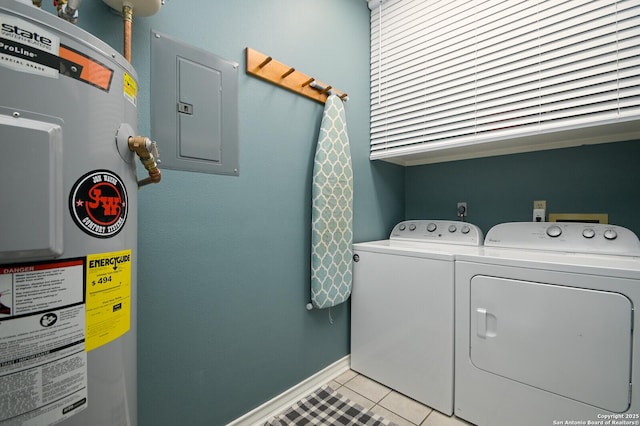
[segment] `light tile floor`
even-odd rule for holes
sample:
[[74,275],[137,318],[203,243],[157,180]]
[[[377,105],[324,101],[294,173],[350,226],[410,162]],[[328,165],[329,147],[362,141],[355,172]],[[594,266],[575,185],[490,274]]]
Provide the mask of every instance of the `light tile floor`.
[[462,426],[471,424],[461,419],[444,415],[428,407],[352,370],[348,370],[328,384],[333,389],[345,397],[371,411],[400,426]]

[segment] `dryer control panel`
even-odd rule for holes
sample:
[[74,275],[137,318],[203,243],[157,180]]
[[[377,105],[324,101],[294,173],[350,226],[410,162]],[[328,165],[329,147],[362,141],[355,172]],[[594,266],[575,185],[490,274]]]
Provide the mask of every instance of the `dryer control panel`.
[[632,256],[640,256],[640,241],[634,232],[628,229],[620,226],[605,224],[566,222],[547,222],[543,223],[527,222],[513,222],[495,225],[487,234],[484,246],[491,247],[496,247],[530,249],[585,253],[608,254]]
[[483,233],[477,226],[469,223],[458,221],[436,220],[409,220],[398,223],[393,229],[390,235],[390,240],[399,240],[421,242],[439,242],[449,244],[457,244],[475,246],[481,246],[483,242]]

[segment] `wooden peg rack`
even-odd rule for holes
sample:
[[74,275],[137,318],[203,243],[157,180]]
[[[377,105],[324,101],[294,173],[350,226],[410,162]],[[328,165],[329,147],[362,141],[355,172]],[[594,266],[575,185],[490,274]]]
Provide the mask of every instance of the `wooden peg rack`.
[[330,94],[334,94],[340,97],[344,101],[349,96],[345,93],[321,82],[297,70],[255,50],[247,47],[246,50],[246,72],[249,74],[312,99],[319,102],[324,103]]

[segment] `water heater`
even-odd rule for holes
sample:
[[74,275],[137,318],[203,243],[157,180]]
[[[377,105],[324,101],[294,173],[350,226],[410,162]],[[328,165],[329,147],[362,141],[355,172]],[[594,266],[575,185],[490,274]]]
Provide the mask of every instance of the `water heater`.
[[47,425],[57,423],[67,426],[137,425],[136,340],[137,225],[137,190],[136,160],[131,141],[137,130],[137,73],[115,49],[74,25],[20,0],[0,0],[0,399],[0,425]]

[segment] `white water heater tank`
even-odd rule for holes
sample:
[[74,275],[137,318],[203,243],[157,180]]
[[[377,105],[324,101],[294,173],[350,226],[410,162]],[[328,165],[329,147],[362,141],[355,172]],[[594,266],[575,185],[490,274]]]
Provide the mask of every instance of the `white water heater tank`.
[[136,339],[137,233],[137,180],[134,154],[121,141],[137,133],[137,73],[115,49],[74,25],[20,0],[0,0],[0,391],[0,425],[137,426]]

